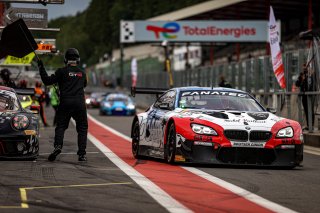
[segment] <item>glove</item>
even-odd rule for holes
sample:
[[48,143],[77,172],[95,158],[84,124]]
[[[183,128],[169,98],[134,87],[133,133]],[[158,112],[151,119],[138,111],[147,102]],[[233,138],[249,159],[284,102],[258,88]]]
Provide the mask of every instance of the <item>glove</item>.
[[39,69],[43,69],[44,68],[44,64],[43,64],[42,60],[38,60],[38,67]]

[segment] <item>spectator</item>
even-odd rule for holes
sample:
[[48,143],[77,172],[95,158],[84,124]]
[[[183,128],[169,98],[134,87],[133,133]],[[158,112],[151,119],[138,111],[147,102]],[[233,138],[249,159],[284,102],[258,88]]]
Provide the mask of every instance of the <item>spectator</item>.
[[[313,127],[314,123],[314,119],[315,117],[314,110],[315,96],[313,95],[307,95],[303,93],[307,92],[314,91],[314,83],[313,85],[314,79],[314,73],[312,70],[308,69],[308,67],[305,63],[303,66],[303,69],[298,78],[295,84],[296,86],[300,88],[300,90],[302,98],[302,103],[304,110],[308,127],[304,128],[307,130],[309,130],[309,118],[308,113],[312,113],[311,114],[312,124]],[[308,107],[308,98],[309,96],[311,105],[310,107],[311,111],[309,112]]]
[[7,69],[2,69],[0,73],[0,75],[3,81],[2,85],[13,88],[16,88],[16,85],[14,81],[10,78],[11,72]]
[[222,74],[220,77],[219,87],[221,87],[232,88],[231,84],[226,80],[225,79],[225,78]]

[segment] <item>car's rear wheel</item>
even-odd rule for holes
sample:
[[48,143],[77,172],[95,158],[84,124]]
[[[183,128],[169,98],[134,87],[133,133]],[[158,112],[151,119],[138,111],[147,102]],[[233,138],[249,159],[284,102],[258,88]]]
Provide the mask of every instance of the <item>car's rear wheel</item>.
[[137,159],[141,158],[141,154],[140,156],[139,151],[140,146],[139,148],[140,132],[140,128],[139,123],[137,120],[134,124],[132,132],[132,152],[133,156]]
[[175,160],[176,148],[176,135],[175,126],[176,125],[172,124],[171,125],[169,128],[167,140],[166,147],[165,158],[167,162],[173,164]]

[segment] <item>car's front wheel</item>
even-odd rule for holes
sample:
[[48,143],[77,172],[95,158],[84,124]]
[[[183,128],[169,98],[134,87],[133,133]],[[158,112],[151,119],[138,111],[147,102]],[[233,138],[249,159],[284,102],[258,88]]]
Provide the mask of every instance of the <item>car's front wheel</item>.
[[133,156],[137,159],[141,158],[141,157],[139,153],[139,148],[140,132],[140,128],[139,123],[137,120],[134,124],[132,132],[132,152]]
[[172,124],[171,125],[169,128],[167,140],[165,154],[165,158],[167,162],[173,164],[175,160],[176,148],[176,133],[175,126],[176,125]]

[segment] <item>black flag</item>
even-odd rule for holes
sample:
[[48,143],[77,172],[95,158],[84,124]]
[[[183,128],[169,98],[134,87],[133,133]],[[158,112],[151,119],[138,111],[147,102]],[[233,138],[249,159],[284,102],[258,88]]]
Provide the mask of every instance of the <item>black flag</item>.
[[24,19],[19,19],[11,24],[6,26],[3,30],[1,37],[0,44],[0,59],[9,55],[16,57],[21,58],[30,53],[35,51],[38,47],[37,44],[28,28],[23,20]]

